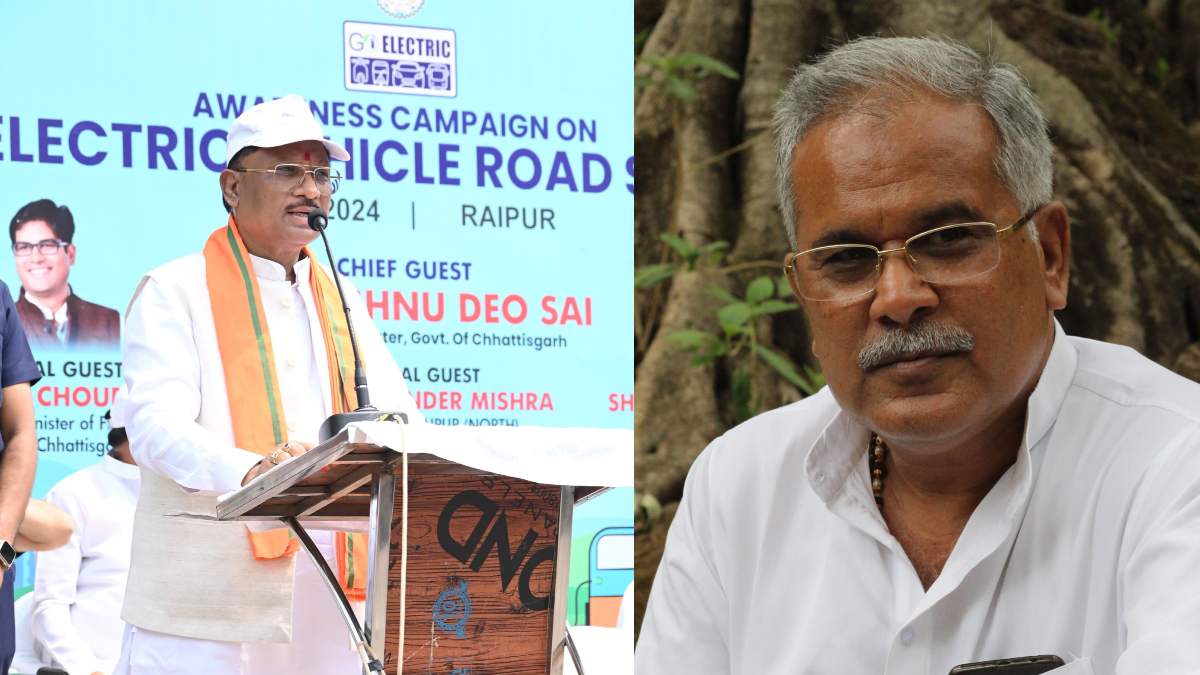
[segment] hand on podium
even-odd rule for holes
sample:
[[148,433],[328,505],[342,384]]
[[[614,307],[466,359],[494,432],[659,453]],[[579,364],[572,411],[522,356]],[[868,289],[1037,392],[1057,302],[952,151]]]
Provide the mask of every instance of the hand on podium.
[[288,441],[279,445],[248,471],[241,483],[244,486],[253,479],[267,472],[276,466],[294,457],[298,457],[312,449],[312,444],[299,441]]

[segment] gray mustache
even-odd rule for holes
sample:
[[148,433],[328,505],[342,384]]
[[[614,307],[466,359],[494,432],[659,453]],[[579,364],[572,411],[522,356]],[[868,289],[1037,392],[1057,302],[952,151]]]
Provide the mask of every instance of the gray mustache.
[[971,352],[975,345],[975,340],[971,333],[959,328],[926,321],[907,327],[890,329],[877,339],[862,348],[857,357],[857,362],[860,368],[867,371],[901,360],[909,360],[923,356]]

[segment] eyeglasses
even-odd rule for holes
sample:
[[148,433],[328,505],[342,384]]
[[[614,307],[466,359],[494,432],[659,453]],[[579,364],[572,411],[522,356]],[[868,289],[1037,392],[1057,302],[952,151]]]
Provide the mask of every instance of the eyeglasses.
[[272,169],[230,168],[234,171],[241,172],[269,174],[275,182],[284,187],[291,189],[301,185],[306,175],[311,174],[315,184],[321,193],[331,194],[337,191],[342,176],[339,172],[331,170],[330,167],[308,167],[304,165],[287,163],[277,165]]
[[817,247],[801,252],[791,252],[785,257],[784,270],[795,293],[802,298],[813,301],[850,301],[867,295],[875,290],[881,273],[884,256],[903,251],[913,271],[926,283],[937,285],[960,282],[992,270],[998,265],[1000,253],[999,241],[1026,224],[1039,209],[1035,209],[1008,227],[998,228],[994,223],[976,222],[947,225],[927,230],[907,239],[901,247],[883,250],[868,244],[841,244]]
[[65,242],[55,239],[47,239],[36,242],[28,242],[20,241],[13,243],[12,250],[15,256],[20,257],[26,257],[32,254],[35,247],[43,256],[53,256],[58,254],[61,248],[68,246],[69,242]]

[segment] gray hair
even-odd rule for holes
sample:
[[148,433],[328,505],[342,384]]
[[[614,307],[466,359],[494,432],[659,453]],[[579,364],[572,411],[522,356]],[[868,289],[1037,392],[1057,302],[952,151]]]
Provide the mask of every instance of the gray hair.
[[791,187],[791,166],[794,150],[802,135],[818,121],[844,113],[855,103],[855,95],[876,87],[909,90],[915,85],[952,99],[980,103],[993,121],[999,134],[999,148],[993,163],[999,180],[1011,193],[1025,213],[1048,202],[1052,198],[1053,150],[1043,113],[1020,73],[1013,67],[980,54],[965,45],[943,38],[881,38],[867,37],[854,40],[830,52],[811,65],[801,65],[783,91],[775,110],[774,124],[777,147],[777,191],[791,248],[797,249],[796,220],[797,209]]
[[927,355],[937,355],[967,353],[975,348],[975,339],[972,334],[961,328],[944,324],[926,319],[909,325],[892,327],[864,346],[857,355],[857,363],[862,370],[870,371],[882,366],[899,360]]

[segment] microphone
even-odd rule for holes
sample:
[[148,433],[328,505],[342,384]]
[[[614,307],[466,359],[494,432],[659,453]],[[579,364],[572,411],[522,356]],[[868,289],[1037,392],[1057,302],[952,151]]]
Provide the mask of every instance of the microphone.
[[316,208],[309,212],[307,219],[309,227],[320,234],[326,250],[336,288],[346,316],[348,332],[354,360],[354,388],[358,406],[355,411],[333,414],[322,423],[319,432],[319,441],[323,442],[334,436],[350,423],[366,421],[401,421],[407,424],[407,415],[401,412],[381,411],[371,405],[367,381],[361,358],[350,310],[340,283],[340,277],[325,231],[328,225],[328,216],[323,210]]
[[309,212],[307,219],[308,224],[311,229],[323,234],[328,225],[328,220],[327,215],[322,209],[316,208]]

